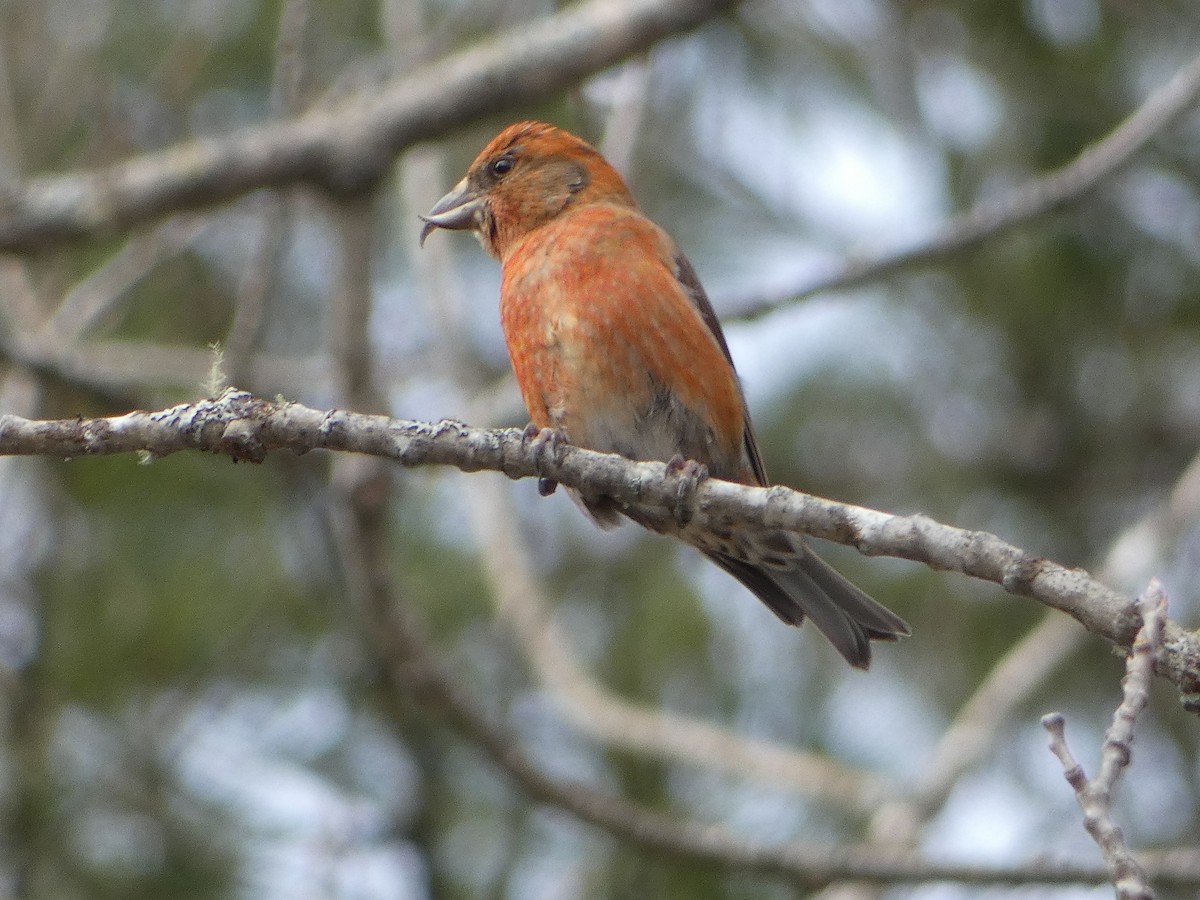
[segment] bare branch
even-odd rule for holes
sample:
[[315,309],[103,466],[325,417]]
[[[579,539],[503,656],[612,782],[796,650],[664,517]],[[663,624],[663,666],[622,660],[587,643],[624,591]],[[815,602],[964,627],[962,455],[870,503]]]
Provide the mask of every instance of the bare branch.
[[[1087,635],[1066,618],[1050,612],[1001,658],[948,725],[917,778],[909,795],[896,797],[880,807],[869,823],[869,834],[874,841],[892,846],[916,846],[923,827],[940,810],[962,775],[993,749],[1001,729],[1038,688],[1082,646]],[[1111,544],[1097,573],[1100,581],[1124,586],[1145,578],[1140,573],[1158,567],[1173,533],[1195,519],[1200,480],[1200,455],[1196,456],[1178,480],[1168,502],[1127,527]],[[853,886],[848,890],[831,895],[840,898],[862,898],[866,892]]]
[[[675,509],[680,502],[678,477],[659,462],[638,462],[563,445],[555,453],[541,453],[518,429],[484,430],[447,420],[434,424],[335,410],[324,412],[285,401],[267,401],[230,388],[218,398],[149,413],[140,411],[109,418],[38,421],[0,414],[0,455],[86,456],[145,451],[157,457],[186,449],[199,449],[247,461],[262,461],[269,451],[284,449],[302,453],[315,449],[350,451],[390,458],[406,466],[437,464],[455,466],[464,471],[495,470],[514,478],[541,476],[621,501]],[[942,525],[921,515],[899,516],[819,498],[783,487],[759,488],[710,479],[690,494],[690,509],[681,513],[698,522],[751,524],[802,532],[851,546],[865,554],[893,556],[967,574],[1070,614],[1088,629],[1120,647],[1131,649],[1141,618],[1123,596],[1085,573],[1030,554],[990,534]],[[1200,637],[1167,620],[1155,660],[1158,672],[1180,687],[1185,707],[1200,712]]]
[[555,698],[563,716],[580,731],[608,745],[670,761],[711,769],[742,778],[751,778],[780,791],[796,791],[826,803],[864,813],[871,811],[894,787],[879,776],[829,758],[760,739],[744,737],[706,721],[627,700],[596,681],[578,661],[578,654],[550,612],[517,529],[501,526],[513,517],[497,482],[475,487],[469,509],[499,613],[514,632],[538,677]]
[[1181,67],[1176,74],[1101,140],[1087,147],[1069,163],[995,197],[986,198],[946,222],[935,234],[901,249],[871,258],[852,259],[834,271],[818,276],[789,289],[777,290],[768,295],[731,301],[726,306],[744,316],[762,315],[781,305],[823,292],[852,288],[913,267],[932,264],[1036,218],[1052,213],[1081,199],[1113,175],[1197,102],[1200,92],[1200,55]]
[[[1107,869],[1095,866],[1039,861],[1020,866],[996,867],[934,863],[914,853],[872,846],[825,846],[808,843],[765,843],[746,838],[721,825],[681,818],[580,784],[546,775],[527,754],[516,734],[494,720],[450,678],[423,630],[393,597],[382,575],[374,572],[367,556],[370,542],[357,533],[356,518],[340,498],[330,508],[331,531],[347,577],[347,587],[383,677],[398,690],[384,697],[412,696],[440,714],[534,800],[559,807],[625,841],[645,849],[728,868],[778,876],[811,888],[844,879],[880,884],[952,881],[975,884],[1102,883],[1108,880]],[[1163,883],[1200,884],[1200,860],[1194,852],[1165,857],[1155,868],[1155,877]]]
[[945,802],[963,774],[995,745],[995,739],[1018,703],[1028,698],[1062,662],[1066,655],[1081,643],[1082,633],[1061,616],[1048,615],[1000,659],[939,740],[917,783],[912,802],[917,816],[927,821]]
[[1066,742],[1064,717],[1058,712],[1044,716],[1041,723],[1050,735],[1050,748],[1063,765],[1065,778],[1074,790],[1084,817],[1085,828],[1101,849],[1119,900],[1150,900],[1154,896],[1145,869],[1133,855],[1112,816],[1111,803],[1117,780],[1130,761],[1136,719],[1147,703],[1155,664],[1155,656],[1162,638],[1162,627],[1166,619],[1166,598],[1159,580],[1153,579],[1139,601],[1143,624],[1138,632],[1123,681],[1123,698],[1106,733],[1101,752],[1100,769],[1095,778],[1089,779],[1081,765],[1075,759]]
[[176,257],[194,245],[198,238],[211,226],[211,222],[182,218],[168,220],[155,230],[134,236],[93,271],[74,285],[64,296],[45,324],[30,339],[52,343],[56,345],[72,344],[88,333],[95,334],[121,312],[121,303],[127,301],[130,290],[166,260]]
[[137,157],[104,170],[40,178],[0,193],[0,251],[25,251],[66,241],[105,235],[170,213],[220,203],[257,189],[305,183],[340,192],[357,192],[375,183],[388,171],[396,152],[472,120],[539,99],[643,50],[664,37],[691,29],[731,4],[731,0],[589,0],[546,19],[527,23],[437,62],[355,101],[317,109],[297,119],[246,128],[222,137],[199,140]]

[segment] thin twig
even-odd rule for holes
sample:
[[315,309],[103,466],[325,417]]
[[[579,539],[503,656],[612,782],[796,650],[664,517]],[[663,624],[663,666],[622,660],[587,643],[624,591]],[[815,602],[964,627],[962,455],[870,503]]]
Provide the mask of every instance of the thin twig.
[[1123,682],[1123,698],[1105,735],[1097,776],[1089,779],[1082,766],[1075,759],[1066,742],[1064,717],[1056,712],[1043,717],[1042,724],[1050,736],[1050,748],[1063,766],[1065,778],[1074,790],[1084,817],[1084,826],[1101,849],[1119,900],[1151,900],[1154,895],[1145,869],[1133,855],[1112,815],[1111,805],[1117,781],[1131,759],[1131,749],[1137,717],[1147,704],[1155,666],[1155,656],[1161,644],[1167,602],[1160,581],[1153,578],[1138,603],[1143,622],[1134,643]]
[[[878,847],[831,847],[804,843],[766,844],[739,836],[722,826],[687,820],[545,774],[527,755],[516,736],[493,720],[448,677],[420,628],[389,595],[385,585],[360,574],[352,580],[375,650],[375,659],[387,679],[405,695],[412,695],[438,712],[535,800],[558,806],[624,840],[650,850],[730,868],[780,876],[810,888],[846,878],[884,884],[954,881],[973,884],[1100,883],[1107,879],[1106,869],[1041,861],[1022,866],[994,867],[933,863],[913,853],[894,853]],[[1193,855],[1166,860],[1155,874],[1161,881],[1190,885],[1200,883],[1200,860]],[[357,552],[347,515],[336,515],[342,547],[351,554]]]
[[[895,845],[916,842],[920,827],[939,811],[959,778],[992,749],[999,731],[1023,702],[1083,644],[1084,633],[1063,617],[1049,613],[1005,654],[958,712],[935,747],[911,794],[886,804],[872,820],[871,833]],[[1200,454],[1196,456],[1176,482],[1169,501],[1126,528],[1111,544],[1098,571],[1098,581],[1123,586],[1142,578],[1141,573],[1159,566],[1175,533],[1195,519],[1200,495]]]
[[[347,588],[381,673],[398,692],[384,697],[412,696],[434,710],[480,750],[534,800],[554,805],[632,844],[656,852],[730,868],[780,876],[810,888],[846,878],[882,884],[952,881],[975,884],[1101,883],[1109,877],[1103,867],[1041,861],[1018,866],[996,867],[935,863],[909,852],[898,853],[875,847],[837,847],[795,842],[766,844],[737,835],[726,827],[684,819],[543,772],[524,750],[517,736],[492,718],[448,676],[420,625],[394,600],[381,570],[372,570],[368,540],[357,533],[357,518],[343,500],[334,499],[330,512],[331,531],[345,572]],[[1200,884],[1200,859],[1187,855],[1166,860],[1154,874],[1165,883]]]
[[128,300],[131,290],[156,268],[168,260],[180,256],[211,228],[213,223],[193,218],[182,218],[168,221],[148,233],[135,235],[94,270],[75,284],[66,294],[37,336],[36,340],[52,342],[61,348],[65,344],[73,344],[86,334],[94,334],[119,315],[121,301]]
[[797,285],[754,297],[728,300],[721,305],[745,318],[763,315],[780,306],[819,293],[852,288],[918,266],[933,264],[1036,218],[1047,215],[1081,199],[1113,175],[1196,103],[1200,93],[1200,54],[1181,67],[1170,80],[1147,97],[1127,118],[1100,140],[1086,148],[1065,165],[994,197],[986,198],[943,224],[934,234],[903,248],[871,258],[852,259],[833,271],[810,278]]

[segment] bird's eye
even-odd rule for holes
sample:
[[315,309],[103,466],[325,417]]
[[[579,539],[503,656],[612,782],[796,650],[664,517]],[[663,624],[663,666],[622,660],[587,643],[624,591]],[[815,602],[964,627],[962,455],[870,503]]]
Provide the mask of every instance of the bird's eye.
[[514,160],[508,156],[502,156],[493,161],[490,168],[493,175],[500,177],[511,171],[514,165]]

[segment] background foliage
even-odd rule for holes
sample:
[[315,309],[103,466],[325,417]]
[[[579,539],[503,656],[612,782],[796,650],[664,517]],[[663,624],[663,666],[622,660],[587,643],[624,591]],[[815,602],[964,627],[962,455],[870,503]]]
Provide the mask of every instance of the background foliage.
[[[985,530],[1064,563],[1093,568],[1134,594],[1155,571],[1165,578],[1177,621],[1198,625],[1196,500],[1172,494],[1200,436],[1198,290],[1200,119],[1191,114],[1081,202],[965,251],[852,289],[789,300],[843,260],[917,243],[954,212],[1064,163],[1110,130],[1194,53],[1200,10],[1192,3],[1044,0],[999,4],[759,0],[536,106],[505,109],[405,155],[378,192],[350,201],[301,190],[262,193],[125,234],[3,261],[3,331],[70,346],[82,365],[0,369],[0,410],[49,417],[149,408],[202,393],[209,342],[222,341],[237,385],[319,406],[359,402],[405,417],[524,425],[496,322],[497,269],[472,242],[441,234],[418,256],[416,213],[428,208],[500,126],[522,117],[546,118],[594,139],[625,172],[647,212],[683,244],[724,318],[774,480],[827,496]],[[786,897],[786,886],[657,858],[528,799],[430,712],[394,698],[379,682],[353,619],[327,521],[330,493],[354,463],[273,457],[260,467],[182,454],[144,466],[132,459],[0,461],[0,894],[17,897]],[[481,474],[402,472],[381,511],[396,594],[426,622],[449,669],[513,726],[546,770],[770,840],[878,840],[870,814],[751,780],[608,746],[569,725],[494,602],[498,585],[482,562],[489,532],[510,531],[527,562],[581,666],[617,693],[755,737],[819,753],[908,787],[924,777],[941,734],[1000,659],[1043,619],[1042,608],[966,579],[832,549],[838,567],[912,623],[914,638],[879,652],[870,674],[849,672],[811,629],[790,631],[691,550],[627,529],[600,535],[561,496],[542,501],[528,482],[502,486],[500,519],[479,513]],[[498,29],[548,15],[551,5],[530,0],[380,0],[376,2],[0,0],[0,172],[7,181],[89,167],[352,96]],[[934,857],[980,862],[1097,858],[1036,718],[1063,709],[1087,766],[1116,697],[1122,662],[1081,632],[1035,687],[1003,710],[993,743],[921,817],[916,844]],[[1117,810],[1134,847],[1192,845],[1200,831],[1200,729],[1160,684]],[[340,373],[334,336],[353,249],[368,254],[370,387]]]

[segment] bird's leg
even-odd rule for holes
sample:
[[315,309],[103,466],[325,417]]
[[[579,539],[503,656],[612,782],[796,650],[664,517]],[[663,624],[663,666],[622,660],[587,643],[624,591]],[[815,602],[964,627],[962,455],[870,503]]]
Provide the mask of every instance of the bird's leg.
[[671,511],[677,525],[682,528],[690,522],[695,512],[695,495],[698,488],[709,476],[708,469],[704,464],[688,459],[677,453],[666,463],[667,473],[677,477],[677,491],[675,503]]
[[[546,453],[550,452],[556,461],[559,459],[562,447],[568,443],[565,433],[559,429],[547,428],[540,428],[531,421],[524,430],[524,438],[532,443],[536,467],[540,470]],[[557,490],[558,482],[553,479],[540,475],[537,481],[537,488],[540,495],[544,497],[552,494]]]

